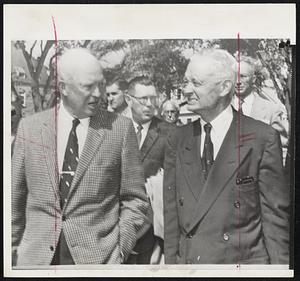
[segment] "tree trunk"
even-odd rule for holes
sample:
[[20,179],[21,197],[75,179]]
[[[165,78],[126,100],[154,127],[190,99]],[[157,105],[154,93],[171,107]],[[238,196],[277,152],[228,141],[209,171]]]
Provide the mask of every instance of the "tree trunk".
[[33,81],[32,84],[32,96],[34,107],[35,112],[39,112],[42,111],[43,107],[42,106],[42,98],[40,92],[39,86],[39,82],[35,81]]

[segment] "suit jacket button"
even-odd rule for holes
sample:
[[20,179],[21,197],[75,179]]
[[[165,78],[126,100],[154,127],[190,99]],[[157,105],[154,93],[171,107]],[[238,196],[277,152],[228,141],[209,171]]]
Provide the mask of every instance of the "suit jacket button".
[[180,207],[181,206],[183,206],[184,200],[184,198],[182,196],[179,200]]
[[187,233],[187,238],[189,238],[189,239],[193,237],[193,234],[189,233],[188,235]]
[[54,248],[51,244],[50,249],[52,251],[54,251]]
[[235,201],[234,204],[235,209],[236,208],[240,208],[240,202],[239,201]]
[[223,234],[223,239],[224,241],[228,241],[229,239],[229,235],[226,233]]

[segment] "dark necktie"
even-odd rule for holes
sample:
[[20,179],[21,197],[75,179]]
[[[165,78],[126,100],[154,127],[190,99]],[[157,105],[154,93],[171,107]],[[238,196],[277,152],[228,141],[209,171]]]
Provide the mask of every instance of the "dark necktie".
[[62,170],[62,173],[60,181],[61,204],[62,208],[63,207],[68,195],[77,166],[79,160],[78,153],[78,140],[76,132],[76,128],[80,122],[77,118],[72,121],[73,123],[72,128],[70,132],[66,148]]
[[211,140],[211,136],[210,134],[212,127],[210,123],[208,123],[204,125],[204,129],[206,134],[205,137],[203,155],[202,160],[203,158],[203,163],[205,170],[205,178],[207,178],[209,172],[211,167],[212,167],[214,159],[213,156],[214,151],[213,150],[213,144]]
[[142,135],[141,130],[142,132],[143,126],[139,124],[137,127],[137,134],[136,132],[138,143],[139,148],[140,146]]
[[243,114],[244,116],[242,105],[243,107],[244,101],[244,99],[240,98],[240,110],[241,114]]

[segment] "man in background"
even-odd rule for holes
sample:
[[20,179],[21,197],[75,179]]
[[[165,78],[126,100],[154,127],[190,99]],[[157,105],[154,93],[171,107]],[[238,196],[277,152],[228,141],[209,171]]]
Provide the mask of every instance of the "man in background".
[[255,86],[255,76],[256,60],[250,57],[246,56],[241,56],[240,61],[240,82],[236,84],[235,91],[235,95],[233,99],[232,104],[237,111],[239,107],[244,115],[248,116],[272,126],[276,130],[280,133],[280,136],[283,149],[283,163],[285,163],[285,159],[287,150],[288,142],[288,130],[289,126],[287,116],[287,112],[283,104],[279,104],[268,100],[260,95],[259,92]]
[[167,140],[164,170],[165,260],[169,264],[289,264],[289,191],[283,170],[279,133],[270,126],[241,114],[232,108],[231,102],[236,82],[236,61],[226,50],[210,49],[192,57],[186,70],[184,93],[188,100],[187,109],[199,115],[200,119],[178,128]]
[[12,248],[13,265],[22,266],[47,265],[98,264],[119,264],[124,262],[128,257],[137,240],[137,233],[146,227],[146,215],[150,206],[145,192],[143,170],[140,160],[136,137],[131,120],[99,108],[100,97],[104,90],[102,69],[97,59],[85,49],[72,49],[66,51],[58,61],[58,83],[62,102],[56,107],[28,117],[21,121],[18,130],[12,162]]
[[115,112],[115,113],[123,115],[123,116],[130,117],[130,109],[129,109],[125,99],[125,95],[128,89],[128,85],[127,81],[119,77],[116,77],[111,80],[107,81],[106,88],[106,92],[108,103],[108,111]]
[[[146,186],[148,195],[152,204],[153,216],[149,213],[149,220],[153,223],[145,234],[141,235],[134,250],[127,263],[134,264],[140,264],[159,263],[162,255],[163,245],[163,230],[157,228],[155,223],[156,219],[161,222],[163,219],[163,212],[162,199],[159,198],[162,193],[162,180],[160,181],[163,167],[165,151],[165,140],[170,130],[174,129],[173,125],[166,122],[155,117],[158,97],[157,91],[154,84],[149,78],[143,76],[132,79],[129,84],[128,93],[126,96],[127,103],[131,110],[132,119],[138,141],[145,178],[145,182],[150,181]],[[155,182],[161,182],[161,184],[152,184]],[[156,205],[157,201],[162,203]],[[162,225],[162,222],[156,225]]]
[[180,109],[178,104],[173,100],[168,100],[164,102],[162,106],[162,114],[161,114],[163,118],[166,122],[174,124],[178,126],[179,126],[183,125],[179,118]]

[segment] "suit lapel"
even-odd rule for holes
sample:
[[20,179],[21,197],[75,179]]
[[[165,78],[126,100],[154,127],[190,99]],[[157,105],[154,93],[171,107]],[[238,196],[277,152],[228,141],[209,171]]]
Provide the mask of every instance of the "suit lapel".
[[141,153],[142,161],[143,161],[156,141],[158,137],[158,129],[157,125],[158,121],[156,118],[153,118],[149,127],[147,134],[140,151],[141,151]]
[[47,118],[43,124],[41,131],[41,135],[46,164],[47,166],[50,179],[51,180],[53,189],[56,195],[59,197],[59,173],[57,157],[57,144],[56,140],[57,134],[57,122],[55,117],[56,113],[54,109],[50,110]]
[[[228,183],[229,181],[240,166],[245,158],[251,150],[251,146],[249,146],[244,142],[248,140],[244,135],[247,136],[242,132],[242,119],[238,120],[238,114],[234,111],[234,116],[230,127],[225,137],[213,166],[205,183],[204,188],[191,219],[191,222],[188,231],[192,230],[196,225],[208,211]],[[237,139],[240,132],[240,141]],[[239,131],[238,128],[241,128]]]
[[200,123],[199,119],[192,123],[189,131],[184,139],[183,148],[181,152],[183,165],[184,174],[189,187],[196,200],[198,200],[201,189],[199,186],[202,180],[202,170],[200,153],[201,129]]
[[103,112],[100,110],[96,116],[91,117],[87,135],[85,143],[81,154],[79,160],[75,175],[73,179],[69,194],[69,197],[74,188],[79,182],[89,165],[89,164],[97,152],[100,147],[100,145],[104,138],[106,133],[105,130],[109,127],[103,115]]

